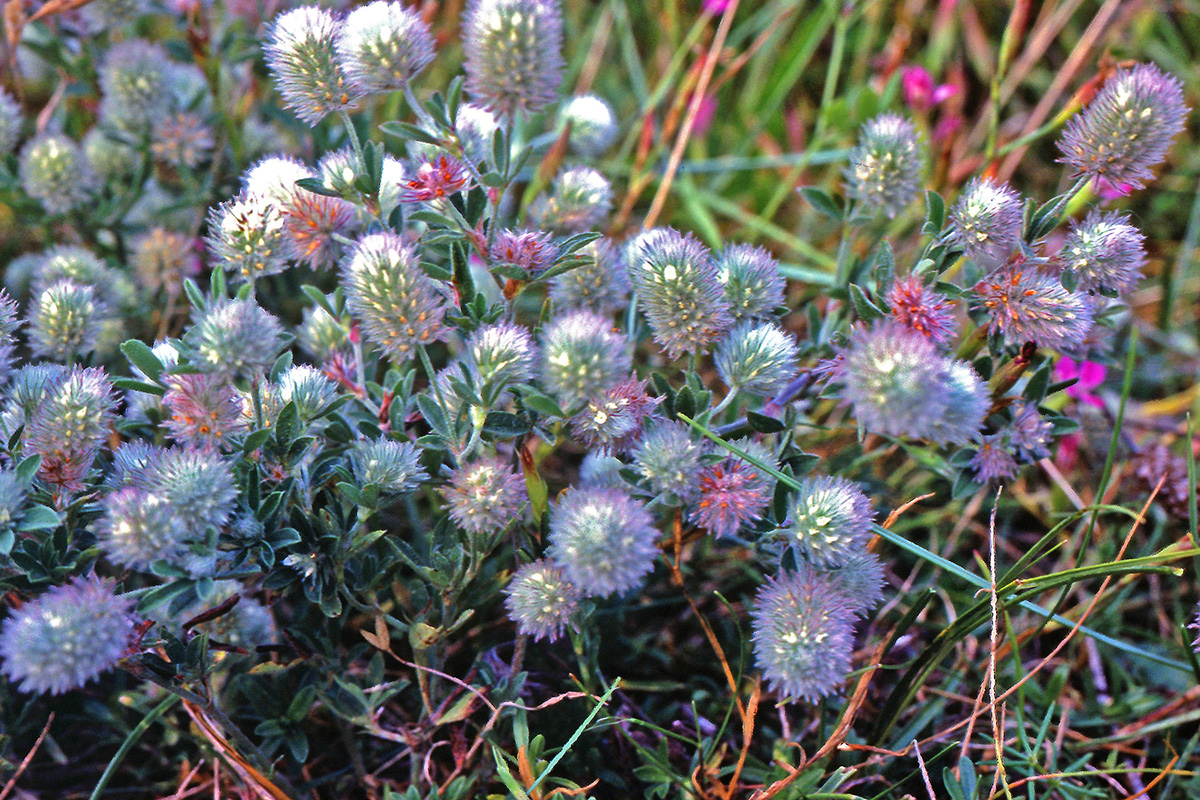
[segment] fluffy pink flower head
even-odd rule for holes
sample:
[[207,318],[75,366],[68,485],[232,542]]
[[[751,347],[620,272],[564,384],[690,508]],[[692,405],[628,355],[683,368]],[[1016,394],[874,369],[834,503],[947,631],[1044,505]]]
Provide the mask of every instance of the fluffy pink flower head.
[[464,190],[471,181],[467,168],[461,161],[444,155],[440,155],[435,158],[424,158],[418,165],[413,179],[403,181],[400,196],[401,202],[427,202],[449,196]]

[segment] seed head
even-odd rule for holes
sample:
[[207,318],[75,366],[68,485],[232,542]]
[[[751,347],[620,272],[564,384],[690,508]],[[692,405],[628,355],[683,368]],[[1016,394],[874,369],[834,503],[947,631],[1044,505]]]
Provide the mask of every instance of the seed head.
[[398,2],[375,1],[352,11],[345,20],[336,43],[337,52],[346,75],[355,89],[363,94],[377,94],[400,90],[434,58],[435,45],[430,29],[415,10],[406,8]]
[[1093,309],[1086,296],[1066,290],[1058,279],[1031,267],[1014,266],[1006,268],[986,278],[974,287],[989,315],[991,330],[1000,332],[1011,345],[1032,341],[1045,348],[1068,350],[1080,347],[1092,327]]
[[529,382],[536,374],[537,358],[537,348],[532,336],[525,327],[512,323],[501,322],[482,326],[472,333],[467,342],[467,353],[470,364],[482,383],[496,388]]
[[773,396],[787,386],[799,374],[798,357],[799,349],[794,336],[773,323],[756,323],[748,321],[736,326],[717,348],[714,361],[718,373],[732,391],[740,389],[757,396]]
[[362,325],[369,338],[394,360],[402,361],[412,356],[415,347],[440,340],[448,332],[442,320],[447,306],[431,280],[420,268],[416,251],[395,233],[369,234],[360,240],[341,269],[341,282],[346,292],[346,307]]
[[65,135],[44,134],[27,142],[21,151],[19,169],[22,188],[31,198],[40,201],[49,214],[64,214],[85,204],[90,198],[96,183],[96,177],[78,145]]
[[793,549],[819,567],[836,567],[848,562],[853,554],[865,552],[873,536],[871,525],[874,516],[869,500],[856,484],[841,477],[822,476],[803,479],[798,490],[791,496],[785,525],[776,532],[775,537],[784,547]]
[[522,511],[528,500],[524,476],[515,472],[507,462],[497,457],[480,459],[462,466],[452,474],[449,484],[442,492],[446,500],[449,517],[462,529],[473,534],[492,533],[501,531],[520,519]]
[[944,375],[941,387],[944,403],[940,418],[935,420],[928,438],[939,443],[951,443],[965,445],[978,439],[980,430],[991,404],[991,399],[987,388],[973,367],[964,361],[951,361]]
[[[731,455],[723,461],[705,466],[699,474],[699,495],[691,515],[691,520],[716,536],[734,536],[744,523],[757,521],[772,499],[775,481],[771,476],[739,457]],[[764,446],[751,440],[743,439],[733,444],[769,465],[778,466],[778,458]]]
[[224,376],[210,373],[173,375],[168,378],[169,387],[163,398],[167,413],[164,423],[172,438],[181,443],[218,450],[228,450],[234,446],[231,439],[244,432],[241,397]]
[[600,396],[630,373],[632,366],[632,357],[627,338],[615,329],[609,319],[594,312],[585,310],[575,310],[551,319],[542,332],[542,348],[541,373],[543,384],[559,400],[569,406]]
[[141,39],[129,39],[115,44],[109,49],[99,68],[99,80],[101,92],[100,117],[105,123],[140,137],[148,132],[152,119],[161,113],[169,99],[172,64],[163,46]]
[[0,670],[11,680],[20,682],[21,691],[60,694],[81,687],[93,678],[116,665],[125,656],[134,632],[133,620],[129,616],[131,601],[115,596],[113,583],[89,575],[51,589],[13,612],[0,630]]
[[1023,220],[1023,209],[1020,195],[1007,184],[997,184],[990,178],[975,178],[965,188],[950,212],[950,222],[953,238],[963,249],[966,255],[988,269],[1003,263],[1021,240]]
[[611,313],[627,306],[630,287],[627,273],[620,261],[620,255],[610,239],[601,238],[585,246],[580,253],[591,258],[579,266],[551,278],[550,296],[556,309],[562,311],[573,308],[587,308],[603,314]]
[[1153,178],[1152,168],[1164,159],[1175,136],[1183,130],[1189,109],[1184,102],[1182,85],[1178,79],[1164,73],[1152,64],[1140,64],[1130,69],[1120,70],[1108,80],[1089,105],[1077,116],[1070,120],[1058,146],[1063,155],[1061,160],[1073,168],[1077,175],[1095,178],[1137,189]]
[[636,471],[644,477],[656,494],[664,495],[678,505],[687,504],[698,496],[701,459],[708,448],[691,438],[689,427],[679,422],[659,420],[647,432],[632,453]]
[[917,133],[912,123],[897,115],[884,114],[864,124],[857,145],[850,155],[850,166],[845,173],[847,195],[858,202],[862,209],[870,213],[881,212],[893,218],[918,196],[920,191],[927,158],[919,143]]
[[735,322],[741,322],[753,319],[773,319],[775,309],[784,305],[786,281],[779,270],[778,263],[764,248],[746,244],[736,244],[726,247],[715,260],[719,278],[724,287],[724,295],[729,302]]
[[1109,291],[1124,295],[1135,288],[1142,278],[1142,268],[1145,262],[1144,235],[1130,223],[1128,215],[1092,210],[1081,224],[1072,226],[1056,259],[1064,270],[1072,270],[1080,291]]
[[226,299],[221,298],[202,310],[199,317],[186,332],[183,339],[191,363],[204,371],[231,378],[251,377],[264,372],[271,367],[288,338],[277,318],[265,311],[252,300]]
[[150,493],[163,498],[172,506],[176,513],[194,527],[202,530],[209,525],[220,528],[228,522],[235,507],[238,491],[230,464],[214,451],[172,447],[163,452],[161,456],[147,467],[143,479],[145,489]]
[[578,589],[568,581],[560,567],[543,558],[519,568],[513,575],[505,591],[506,597],[505,604],[510,616],[516,623],[521,634],[533,637],[535,641],[543,639],[552,642],[559,638],[572,623],[581,595]]
[[407,494],[418,488],[421,482],[429,479],[420,462],[420,450],[410,442],[399,442],[384,437],[374,441],[364,440],[357,442],[350,448],[349,456],[353,472],[361,485],[376,485],[384,494]]
[[244,192],[260,197],[263,202],[283,207],[289,205],[298,193],[304,191],[296,185],[299,180],[316,177],[312,170],[295,158],[277,155],[264,158],[254,164],[243,176]]
[[537,198],[530,210],[531,219],[541,227],[557,231],[576,233],[594,229],[601,226],[611,211],[613,194],[610,182],[597,171],[587,167],[573,167],[560,173],[553,182],[550,195]]
[[650,398],[646,392],[645,384],[634,375],[609,388],[602,397],[590,399],[587,407],[572,419],[572,433],[590,448],[599,447],[604,453],[619,453],[627,451],[642,435],[645,418],[654,414],[662,398]]
[[20,104],[6,90],[0,89],[0,156],[5,156],[14,151],[21,135],[24,124],[24,115]]
[[136,148],[109,135],[101,127],[95,127],[83,137],[82,146],[85,160],[100,183],[115,179],[125,179],[134,174],[141,164],[141,156]]
[[816,701],[834,691],[850,671],[853,642],[853,613],[850,601],[828,577],[803,564],[796,572],[784,572],[767,580],[757,595],[751,615],[755,658],[772,690],[787,699],[798,698]]
[[244,192],[210,211],[207,243],[210,251],[218,264],[231,273],[235,280],[252,281],[258,278],[282,272],[288,268],[284,228],[286,215],[281,207],[264,195]]
[[149,11],[149,2],[145,0],[93,0],[80,8],[80,26],[83,32],[94,34],[119,26],[127,26]]
[[16,302],[4,290],[0,289],[0,382],[6,381],[12,369],[13,363],[13,354],[15,347],[15,333],[22,323],[19,316],[19,308]]
[[462,35],[467,92],[476,104],[496,114],[514,115],[518,110],[535,114],[556,99],[564,67],[562,56],[563,25],[561,11],[556,0],[470,0],[463,18]]
[[684,353],[703,352],[710,343],[718,340],[732,324],[729,301],[724,297],[717,270],[706,248],[690,234],[684,235],[670,228],[645,231],[627,246],[627,262],[632,285],[644,309],[657,342],[663,346],[670,358],[677,358]]
[[39,293],[53,284],[66,280],[92,288],[101,304],[110,307],[128,306],[134,289],[123,274],[111,268],[102,260],[86,248],[69,245],[58,245],[47,250],[35,268],[30,287],[34,293]]
[[147,486],[147,476],[160,459],[166,448],[144,441],[136,440],[120,444],[113,452],[111,470],[106,479],[106,484],[115,489],[132,486],[143,488]]
[[574,96],[564,104],[559,113],[561,127],[570,124],[569,144],[572,150],[587,158],[595,158],[603,154],[613,143],[619,132],[612,107],[604,99],[592,94]]
[[304,6],[284,13],[277,17],[269,32],[264,54],[285,105],[303,121],[313,126],[329,113],[353,109],[361,93],[347,78],[334,50],[343,24],[329,11],[315,6]]
[[911,275],[904,278],[897,278],[886,295],[890,318],[903,327],[921,334],[938,346],[945,346],[956,335],[957,329],[952,312],[953,302],[924,284],[919,276]]
[[572,487],[562,494],[550,512],[550,544],[547,553],[551,561],[560,567],[566,580],[578,588],[584,596],[602,597],[636,588],[653,568],[658,551],[657,544],[658,533],[647,508],[618,487]]

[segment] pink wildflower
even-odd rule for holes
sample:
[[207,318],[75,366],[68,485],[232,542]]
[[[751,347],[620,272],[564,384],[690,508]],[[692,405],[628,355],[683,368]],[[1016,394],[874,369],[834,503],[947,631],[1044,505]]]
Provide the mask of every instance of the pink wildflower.
[[1102,385],[1106,377],[1106,367],[1099,363],[1087,361],[1077,362],[1068,357],[1062,357],[1057,363],[1054,370],[1054,380],[1062,381],[1078,378],[1077,382],[1066,389],[1068,396],[1076,400],[1098,408],[1103,408],[1103,401],[1092,391]]
[[435,158],[428,158],[420,162],[414,178],[403,182],[400,199],[403,202],[425,202],[450,196],[465,189],[470,182],[470,176],[465,165],[459,160],[442,155]]

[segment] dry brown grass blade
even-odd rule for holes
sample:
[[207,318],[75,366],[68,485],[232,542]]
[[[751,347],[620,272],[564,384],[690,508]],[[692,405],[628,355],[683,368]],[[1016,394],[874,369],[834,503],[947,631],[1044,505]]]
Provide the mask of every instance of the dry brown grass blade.
[[28,767],[47,735],[55,717],[55,712],[50,712],[48,719],[40,734],[9,780],[0,792],[0,800],[5,800],[15,787],[16,782]]
[[189,716],[213,746],[230,764],[239,774],[248,787],[265,800],[294,800],[241,756],[200,707],[185,699],[182,704]]

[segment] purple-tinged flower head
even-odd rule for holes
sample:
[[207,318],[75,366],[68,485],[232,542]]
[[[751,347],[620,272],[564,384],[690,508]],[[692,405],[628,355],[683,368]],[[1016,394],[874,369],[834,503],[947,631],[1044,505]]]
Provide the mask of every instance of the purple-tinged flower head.
[[285,247],[289,257],[315,270],[335,266],[344,252],[340,238],[348,238],[359,225],[358,211],[354,205],[341,199],[300,190],[285,209],[283,232]]
[[20,138],[24,124],[24,117],[21,105],[6,90],[0,89],[0,157],[13,152]]
[[97,524],[97,534],[101,549],[111,561],[123,567],[147,571],[153,563],[160,560],[182,565],[187,562],[197,535],[202,539],[204,532],[193,529],[190,521],[179,515],[173,505],[163,497],[152,494],[140,488],[126,487],[109,494],[101,503],[103,513]]
[[130,614],[132,601],[117,596],[111,581],[89,576],[73,579],[70,583],[53,588],[15,610],[0,629],[0,670],[24,692],[61,694],[79,687],[116,665],[125,656],[134,636],[134,624]]
[[734,328],[717,348],[714,363],[718,373],[731,391],[741,390],[757,396],[773,396],[794,380],[799,371],[798,359],[799,349],[794,336],[773,323],[756,323],[748,320]]
[[689,426],[669,420],[658,420],[646,432],[632,453],[635,469],[646,481],[653,492],[678,505],[688,504],[699,495],[699,477],[702,465],[701,460],[708,448],[702,443],[692,438]]
[[1055,259],[1062,268],[1073,272],[1079,291],[1108,291],[1123,294],[1133,290],[1141,280],[1145,256],[1143,234],[1129,222],[1129,216],[1117,213],[1092,210],[1082,223],[1073,226],[1066,236],[1062,247]]
[[368,337],[390,358],[400,362],[410,358],[417,347],[438,341],[448,332],[443,320],[447,305],[434,283],[421,268],[416,250],[397,234],[387,232],[368,235],[361,238],[341,268],[341,282],[346,294],[346,307],[362,325]]
[[455,120],[455,132],[466,160],[475,165],[492,163],[494,156],[493,144],[495,135],[499,128],[499,123],[495,116],[488,110],[469,103],[465,103],[459,106]]
[[337,385],[321,371],[309,365],[297,365],[290,368],[280,376],[278,384],[279,397],[281,404],[294,403],[299,418],[303,424],[308,425],[337,398]]
[[619,488],[627,488],[626,482],[619,472],[626,467],[625,463],[615,456],[596,451],[589,451],[585,456],[579,467],[578,480],[578,486],[607,486]]
[[[734,536],[744,524],[759,520],[771,501],[774,490],[774,478],[749,462],[731,454],[723,461],[703,467],[699,475],[699,496],[690,515],[691,521],[717,536]],[[778,458],[764,446],[752,440],[742,439],[733,444],[770,466],[778,466]]]
[[228,522],[235,508],[238,491],[231,465],[218,452],[189,448],[173,447],[166,450],[147,466],[142,479],[147,492],[165,499],[179,516],[188,521],[189,525],[200,530],[209,525],[220,528]]
[[95,458],[106,439],[113,421],[115,400],[112,386],[103,369],[73,367],[53,382],[37,407],[29,413],[24,440],[25,453],[41,455],[42,461],[38,475],[46,482],[72,492],[81,490]]
[[871,525],[874,516],[869,499],[855,483],[840,477],[820,476],[804,478],[789,500],[789,509],[784,525],[776,531],[773,538],[785,549],[792,549],[819,567],[835,567],[845,563],[856,553],[865,552],[873,536]]
[[847,195],[858,202],[861,208],[870,213],[883,213],[889,217],[894,217],[915,199],[920,192],[927,159],[918,139],[917,131],[911,122],[896,114],[883,114],[866,123],[850,156],[850,165],[845,172]]
[[152,117],[150,149],[156,159],[172,166],[180,166],[194,170],[209,160],[215,148],[215,141],[212,128],[200,114],[190,111],[179,111]]
[[482,326],[472,333],[466,342],[466,354],[470,365],[482,384],[497,388],[529,382],[536,374],[538,357],[536,344],[529,330],[519,324],[499,322]]
[[882,598],[885,581],[883,561],[875,554],[867,549],[850,556],[846,562],[835,567],[816,568],[818,572],[823,573],[830,581],[847,599],[850,605],[850,610],[857,616],[862,617],[876,606]]
[[137,148],[108,134],[105,130],[99,127],[93,127],[82,139],[82,149],[86,162],[100,183],[112,180],[124,180],[135,174],[142,162],[142,157]]
[[112,454],[111,470],[106,479],[106,484],[115,489],[126,487],[146,488],[148,476],[167,448],[140,440],[136,440],[119,444]]
[[889,309],[889,317],[904,328],[918,332],[938,346],[945,346],[957,335],[957,327],[952,310],[955,303],[922,282],[919,276],[912,275],[902,278],[897,278],[887,292],[886,299]]
[[757,595],[751,615],[755,659],[771,689],[785,699],[798,698],[815,701],[834,692],[850,671],[853,646],[854,613],[851,602],[831,579],[803,563],[796,572],[783,572],[767,580]]
[[228,450],[235,446],[232,439],[244,432],[241,397],[225,376],[210,373],[173,375],[168,377],[168,389],[162,400],[166,410],[164,425],[174,440],[181,443],[218,450]]
[[21,421],[17,424],[25,424],[28,416],[32,415],[44,402],[46,397],[68,373],[67,367],[59,364],[43,362],[35,364],[25,364],[12,373],[12,380],[7,389],[7,406],[11,406],[20,413]]
[[34,299],[34,304],[29,315],[29,330],[30,346],[35,354],[63,362],[68,362],[93,351],[99,340],[106,309],[97,298],[91,286],[84,286],[69,280],[60,280],[41,291]]
[[587,158],[596,158],[605,152],[614,142],[619,132],[613,109],[605,100],[593,94],[575,95],[564,104],[559,112],[560,128],[570,124],[569,145],[573,151]]
[[337,58],[335,46],[343,25],[330,11],[314,6],[304,6],[284,13],[277,17],[269,32],[264,54],[286,107],[293,111],[300,120],[315,126],[326,114],[353,109],[361,92],[350,82]]
[[524,476],[518,473],[504,460],[494,456],[482,458],[460,466],[451,476],[447,487],[442,490],[450,518],[461,528],[471,534],[495,533],[503,530],[520,519],[528,498]]
[[282,272],[289,267],[284,231],[285,213],[281,207],[264,195],[242,192],[237,197],[219,205],[210,212],[207,245],[217,265],[229,272],[235,280],[248,281]]
[[412,172],[412,177],[402,181],[398,197],[399,202],[410,203],[428,203],[442,200],[455,194],[469,190],[473,184],[472,177],[468,168],[463,162],[451,156],[427,154],[417,161]]
[[0,383],[6,381],[13,367],[13,354],[16,342],[14,335],[22,323],[20,317],[18,304],[4,290],[0,289]]
[[462,34],[467,93],[476,104],[496,114],[512,115],[519,111],[536,113],[556,99],[564,67],[561,53],[563,41],[563,20],[557,0],[470,0],[463,17]]
[[996,183],[990,178],[974,178],[964,189],[950,211],[950,227],[953,238],[962,248],[967,257],[978,263],[987,271],[1003,263],[1021,240],[1023,221],[1023,207],[1020,195],[1006,183]]
[[552,642],[559,638],[572,623],[582,594],[565,576],[562,568],[543,558],[516,569],[505,591],[505,604],[510,617],[516,622],[520,634],[533,637],[535,641],[543,639]]
[[685,235],[669,228],[655,228],[641,234],[627,246],[626,259],[632,285],[642,305],[657,342],[664,348],[671,359],[686,353],[700,353],[725,333],[732,324],[729,301],[723,294],[718,272],[708,250],[690,234]]
[[[897,437],[926,438],[939,443],[967,438],[982,425],[981,400],[983,386],[969,365],[953,361],[940,353],[932,342],[920,333],[889,321],[853,331],[842,357],[840,376],[843,386],[843,398],[852,404],[859,425],[867,431]],[[954,411],[952,425],[947,424],[947,414]]]
[[1140,64],[1130,69],[1123,69],[1108,79],[1095,97],[1079,115],[1070,120],[1058,146],[1063,155],[1061,161],[1073,168],[1076,174],[1141,189],[1153,177],[1152,168],[1164,159],[1175,136],[1183,130],[1189,109],[1184,102],[1182,85],[1178,79],[1164,73],[1152,64]]
[[46,250],[34,271],[31,282],[31,291],[36,294],[56,283],[66,280],[92,288],[102,305],[115,308],[129,306],[136,292],[125,275],[111,268],[101,259],[86,248],[69,245],[59,245]]
[[603,314],[608,314],[627,306],[630,287],[628,276],[620,259],[620,254],[609,238],[601,238],[585,246],[579,253],[590,258],[579,266],[554,276],[550,284],[550,296],[556,310],[563,311],[572,308],[588,308]]
[[149,129],[152,119],[161,114],[169,101],[172,63],[162,45],[135,38],[115,43],[108,51],[98,69],[101,97],[99,117],[105,123],[137,136],[144,135]]
[[636,588],[653,568],[659,550],[657,546],[658,532],[646,507],[619,487],[572,487],[560,495],[550,512],[548,558],[560,568],[565,578],[586,597],[602,597]]
[[315,306],[304,309],[302,322],[297,331],[297,341],[301,348],[319,361],[323,362],[345,348],[349,342],[349,332],[346,326],[322,307]]
[[544,231],[501,229],[496,234],[488,252],[490,267],[511,268],[521,270],[535,277],[546,271],[558,256],[558,249],[553,242],[552,235]]
[[979,481],[986,483],[1005,481],[1014,478],[1018,471],[1018,465],[1014,455],[1006,445],[1002,434],[992,434],[984,437],[969,465]]
[[403,90],[406,84],[434,59],[435,43],[429,28],[416,10],[406,8],[398,2],[375,1],[354,10],[346,17],[336,42],[336,49],[347,78],[357,91],[368,95]]
[[429,476],[421,465],[419,448],[410,442],[401,442],[385,438],[374,440],[361,440],[352,445],[349,451],[349,457],[353,473],[361,485],[376,485],[383,494],[406,494],[416,490]]
[[192,364],[203,371],[231,378],[256,376],[270,368],[288,339],[278,319],[257,305],[253,300],[227,299],[222,298],[208,304],[185,333],[183,340]]
[[84,205],[91,198],[97,180],[79,145],[67,136],[58,134],[43,134],[27,142],[21,151],[19,165],[21,186],[30,197],[40,202],[49,214],[65,214]]
[[991,331],[1000,333],[1009,343],[1018,345],[1031,341],[1042,347],[1059,350],[1071,350],[1083,344],[1093,324],[1093,309],[1085,295],[1066,290],[1058,279],[1030,266],[1018,265],[1006,268],[982,280],[973,288],[989,315]]
[[715,259],[719,279],[723,285],[725,297],[730,303],[735,323],[753,319],[770,319],[774,317],[774,310],[784,305],[786,280],[779,270],[778,261],[763,248],[746,244],[735,244],[725,248]]
[[1009,443],[1019,457],[1031,461],[1049,457],[1053,425],[1041,415],[1034,403],[1022,402],[1013,407],[1013,419],[1007,430]]
[[627,338],[614,328],[610,319],[589,310],[574,310],[551,319],[541,333],[541,378],[546,389],[568,407],[603,395],[608,389],[628,376],[632,369],[632,356]]
[[165,291],[169,295],[178,295],[182,290],[184,280],[199,273],[201,265],[194,239],[185,234],[156,226],[134,240],[130,262],[135,278],[149,292]]
[[646,417],[654,415],[662,398],[653,398],[647,395],[644,382],[632,376],[612,386],[600,397],[590,399],[586,408],[572,419],[572,431],[575,437],[591,448],[597,448],[606,453],[624,453],[642,436]]
[[575,233],[596,229],[607,219],[612,207],[613,193],[610,182],[596,170],[588,167],[572,167],[559,173],[552,184],[549,195],[539,196],[530,208],[530,217],[538,226],[557,231]]

